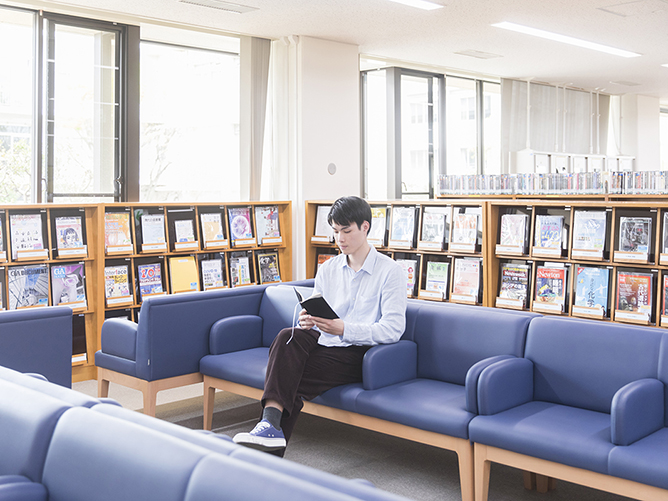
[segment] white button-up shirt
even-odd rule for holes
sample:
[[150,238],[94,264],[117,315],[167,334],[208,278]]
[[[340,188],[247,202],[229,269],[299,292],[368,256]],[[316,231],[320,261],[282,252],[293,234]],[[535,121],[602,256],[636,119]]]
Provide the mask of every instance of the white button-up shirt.
[[353,345],[372,345],[393,343],[399,340],[405,329],[405,315],[407,303],[406,288],[406,277],[400,265],[389,257],[377,252],[371,245],[370,250],[362,267],[356,272],[347,264],[347,255],[341,254],[323,263],[317,273],[314,293],[320,293],[344,322],[344,332],[342,337],[321,332],[318,343],[322,346],[341,347]]

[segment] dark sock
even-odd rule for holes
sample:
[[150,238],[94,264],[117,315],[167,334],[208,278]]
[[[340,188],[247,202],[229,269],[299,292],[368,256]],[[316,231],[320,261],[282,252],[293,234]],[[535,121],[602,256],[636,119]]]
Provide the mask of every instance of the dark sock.
[[262,415],[262,419],[270,422],[275,429],[282,430],[280,425],[282,417],[282,411],[274,407],[265,407]]

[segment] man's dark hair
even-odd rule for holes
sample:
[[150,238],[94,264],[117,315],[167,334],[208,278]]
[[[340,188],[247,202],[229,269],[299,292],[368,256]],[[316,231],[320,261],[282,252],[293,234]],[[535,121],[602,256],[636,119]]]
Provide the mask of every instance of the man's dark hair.
[[337,199],[332,206],[328,215],[328,222],[330,225],[335,224],[342,226],[348,226],[354,223],[360,228],[364,221],[368,221],[370,231],[372,215],[370,205],[361,198],[354,196],[349,196]]

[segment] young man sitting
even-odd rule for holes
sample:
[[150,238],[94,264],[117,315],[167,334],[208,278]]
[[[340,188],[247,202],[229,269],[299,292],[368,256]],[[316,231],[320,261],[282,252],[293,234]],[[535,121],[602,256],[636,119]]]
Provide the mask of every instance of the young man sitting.
[[316,275],[314,293],[320,293],[340,317],[332,320],[310,316],[304,309],[299,313],[299,328],[284,329],[277,335],[270,348],[262,401],[263,411],[261,420],[251,432],[236,434],[234,442],[267,451],[277,451],[281,456],[289,440],[303,405],[303,399],[310,400],[336,386],[362,381],[362,361],[365,353],[371,346],[398,342],[405,329],[406,293],[406,278],[400,265],[387,256],[379,253],[366,241],[372,218],[369,203],[358,197],[342,197],[334,203],[328,215],[341,254],[323,263]]

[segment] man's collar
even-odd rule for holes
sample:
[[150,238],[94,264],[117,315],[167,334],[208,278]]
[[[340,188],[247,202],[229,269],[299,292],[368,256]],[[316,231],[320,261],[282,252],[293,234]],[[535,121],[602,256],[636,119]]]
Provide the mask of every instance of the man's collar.
[[[361,268],[360,267],[360,271],[364,270],[367,273],[371,275],[373,271],[376,261],[378,253],[374,246],[368,243],[369,247],[369,251]],[[347,259],[347,255],[346,258],[342,260],[341,267],[349,267]]]

